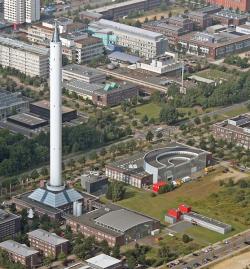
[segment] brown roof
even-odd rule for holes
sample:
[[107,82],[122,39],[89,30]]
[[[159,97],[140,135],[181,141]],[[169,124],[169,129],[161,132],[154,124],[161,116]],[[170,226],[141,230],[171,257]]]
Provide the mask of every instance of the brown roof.
[[85,46],[95,44],[100,43],[103,41],[99,38],[95,37],[87,37],[89,38],[84,38],[80,40],[75,41],[75,43],[81,44],[81,45]]

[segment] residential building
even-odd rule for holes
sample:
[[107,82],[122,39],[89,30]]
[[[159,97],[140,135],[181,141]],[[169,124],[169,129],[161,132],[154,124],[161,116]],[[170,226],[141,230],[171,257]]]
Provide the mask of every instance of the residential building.
[[127,48],[133,53],[147,58],[151,58],[160,55],[166,52],[167,46],[167,39],[161,34],[153,32],[143,29],[111,21],[102,19],[97,22],[92,22],[89,26],[88,30],[94,34],[104,31],[106,34],[110,35],[111,32],[116,38],[111,39],[115,41],[115,45]]
[[226,10],[222,10],[218,12],[211,15],[212,18],[215,23],[219,23],[225,25],[232,25],[237,26],[246,23],[248,19],[248,16],[246,15],[237,14],[237,13],[230,11]]
[[62,78],[67,81],[73,79],[81,80],[88,83],[95,83],[97,84],[105,82],[106,78],[106,77],[105,73],[93,68],[83,65],[72,64],[70,65],[64,66],[62,72]]
[[4,14],[4,0],[0,0],[0,14]]
[[16,242],[12,240],[8,240],[0,243],[0,248],[6,251],[13,262],[19,262],[25,267],[30,269],[35,267],[39,265],[40,261],[39,256],[39,252],[31,248],[30,248],[23,244]]
[[32,24],[27,30],[27,37],[30,42],[38,44],[49,45],[49,43],[52,37],[53,33],[53,29],[45,26],[41,23],[37,24]]
[[27,233],[30,244],[30,246],[37,250],[38,250],[46,257],[56,257],[61,253],[67,254],[69,250],[69,240],[66,239],[58,236],[56,234],[48,232],[42,229],[38,229]]
[[19,113],[28,111],[29,107],[29,102],[22,97],[21,93],[17,92],[14,93],[6,91],[1,90],[0,93],[0,120],[4,119],[16,113]]
[[162,2],[161,0],[131,0],[123,2],[112,4],[92,10],[91,9],[92,12],[102,14],[103,18],[111,20],[117,20],[117,19],[125,17],[134,12],[143,12],[149,10],[151,10],[160,6]]
[[136,68],[138,68],[149,71],[155,73],[160,74],[173,73],[180,73],[181,70],[183,66],[183,63],[179,61],[178,62],[177,56],[176,54],[168,52],[161,56],[156,57],[149,61],[145,62],[139,62],[136,64]]
[[246,149],[250,149],[250,114],[244,114],[237,116],[228,120],[213,124],[212,129],[213,134],[215,138],[220,139],[222,139],[230,143],[237,144],[237,145],[245,147]]
[[25,0],[4,0],[4,19],[9,22],[12,23],[17,24],[21,24],[25,22]]
[[96,58],[98,58],[104,55],[104,47],[101,39],[96,37],[88,37],[83,39],[75,41],[76,53],[76,61],[78,64],[82,64],[87,63]]
[[4,67],[8,67],[13,68],[18,70],[22,73],[29,76],[33,77],[37,76],[45,78],[48,77],[49,69],[49,49],[42,48],[22,42],[18,40],[4,37],[0,37],[0,64]]
[[78,217],[70,215],[65,215],[66,221],[66,225],[69,225],[74,233],[81,233],[86,236],[95,236],[95,239],[100,242],[106,240],[111,247],[118,245],[123,245],[150,235],[153,230],[159,229],[160,225],[159,220],[154,219],[140,213],[123,208],[114,204],[107,204],[109,205],[102,206],[93,211],[89,212]]
[[250,10],[250,2],[247,0],[237,0],[239,1],[231,0],[208,0],[206,1],[213,5],[222,6],[225,8],[229,9],[230,8],[237,10],[238,8],[241,11],[246,12]]
[[40,0],[26,0],[25,9],[25,21],[26,23],[30,23],[41,20],[40,19]]
[[210,58],[215,59],[221,58],[226,56],[226,55],[240,52],[244,51],[249,50],[250,46],[250,35],[239,35],[232,32],[222,32],[215,34],[211,34],[198,32],[194,32],[179,37],[179,41],[177,42],[181,45],[181,50],[185,50],[189,54],[200,55],[204,55]]
[[9,22],[16,24],[29,23],[34,22],[40,20],[40,0],[4,0],[4,19],[8,21]]
[[0,241],[1,241],[8,237],[12,237],[16,235],[20,232],[20,221],[21,217],[11,213],[5,211],[1,209],[0,210]]
[[113,257],[109,256],[105,254],[100,254],[96,256],[86,260],[87,265],[94,269],[122,269],[123,267],[122,261]]
[[212,18],[208,14],[201,12],[197,11],[193,11],[188,14],[189,19],[193,21],[194,25],[194,29],[199,30],[203,30],[212,25]]

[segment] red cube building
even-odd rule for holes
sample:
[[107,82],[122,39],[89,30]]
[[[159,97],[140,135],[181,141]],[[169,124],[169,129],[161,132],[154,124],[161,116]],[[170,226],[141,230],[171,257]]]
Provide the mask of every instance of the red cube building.
[[184,204],[180,204],[182,205],[179,205],[178,210],[179,208],[180,212],[184,214],[184,213],[188,213],[191,212],[191,207]]
[[236,0],[238,1],[232,0],[206,0],[212,5],[223,6],[223,7],[228,9],[231,8],[237,10],[235,9],[239,9],[241,11],[245,12],[250,10],[250,1],[248,0]]
[[176,220],[180,219],[181,213],[182,215],[181,211],[180,211],[177,209],[172,209],[168,210],[168,216],[172,217],[178,219]]
[[152,187],[153,192],[154,192],[158,193],[161,187],[163,187],[167,185],[167,183],[163,181],[159,181],[161,182],[155,183],[153,185],[153,189]]

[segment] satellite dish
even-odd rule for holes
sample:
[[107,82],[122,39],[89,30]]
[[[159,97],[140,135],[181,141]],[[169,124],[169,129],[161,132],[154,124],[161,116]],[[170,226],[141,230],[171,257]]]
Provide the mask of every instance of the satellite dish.
[[28,217],[29,219],[33,219],[34,217],[34,211],[31,209],[29,209],[28,212]]

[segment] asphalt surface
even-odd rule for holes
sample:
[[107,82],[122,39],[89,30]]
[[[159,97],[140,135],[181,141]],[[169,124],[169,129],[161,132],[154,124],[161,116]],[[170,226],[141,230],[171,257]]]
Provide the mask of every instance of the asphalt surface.
[[207,264],[208,264],[213,261],[217,260],[227,255],[229,255],[236,251],[237,251],[246,247],[248,245],[244,242],[246,241],[250,241],[250,230],[247,231],[242,233],[238,235],[232,237],[221,242],[215,244],[202,250],[195,252],[184,257],[182,259],[176,260],[167,264],[167,268],[182,269],[200,268]]

